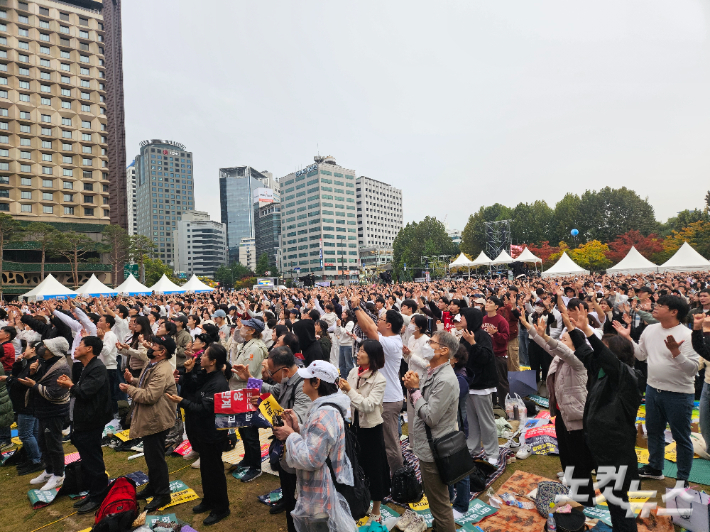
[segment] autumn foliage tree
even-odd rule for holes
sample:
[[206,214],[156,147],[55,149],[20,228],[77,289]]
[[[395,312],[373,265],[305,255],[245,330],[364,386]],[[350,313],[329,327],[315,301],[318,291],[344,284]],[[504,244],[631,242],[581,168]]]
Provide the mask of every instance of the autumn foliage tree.
[[621,235],[618,235],[615,240],[608,243],[609,250],[606,254],[606,258],[610,260],[613,264],[620,262],[628,253],[632,246],[636,248],[639,253],[648,259],[651,260],[664,250],[663,241],[657,234],[652,234],[645,236],[636,230],[631,230]]
[[556,246],[550,246],[549,241],[542,241],[539,247],[533,244],[523,244],[522,247],[527,247],[533,254],[541,259],[544,267],[549,267],[554,261],[550,257],[555,254],[560,254],[560,248]]
[[577,264],[583,268],[592,271],[596,271],[603,270],[612,265],[612,262],[608,259],[606,255],[609,251],[609,246],[597,240],[592,240],[568,252],[571,259]]

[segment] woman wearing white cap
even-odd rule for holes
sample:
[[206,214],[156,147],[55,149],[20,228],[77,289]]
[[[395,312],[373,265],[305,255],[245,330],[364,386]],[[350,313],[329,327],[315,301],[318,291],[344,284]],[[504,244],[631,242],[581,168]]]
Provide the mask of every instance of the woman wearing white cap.
[[315,360],[306,368],[299,369],[298,373],[303,379],[303,391],[313,402],[303,426],[299,426],[298,419],[293,410],[284,410],[284,426],[273,428],[275,436],[286,443],[286,463],[296,470],[298,499],[295,509],[292,514],[297,532],[327,531],[336,532],[355,531],[356,527],[347,502],[336,490],[326,459],[330,458],[335,479],[340,483],[352,486],[354,482],[352,468],[345,451],[345,430],[343,415],[350,405],[350,399],[338,391],[338,370],[329,362]]

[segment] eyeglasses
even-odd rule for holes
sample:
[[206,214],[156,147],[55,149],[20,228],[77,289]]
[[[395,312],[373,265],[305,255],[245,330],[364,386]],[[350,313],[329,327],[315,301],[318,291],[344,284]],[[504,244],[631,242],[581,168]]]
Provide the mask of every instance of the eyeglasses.
[[438,346],[442,345],[438,342],[430,339],[427,343],[431,346],[433,344],[440,345]]
[[273,372],[268,369],[268,367],[263,369],[265,370],[264,371],[267,375],[268,376],[272,377],[280,371],[284,370],[289,368],[285,366],[274,370]]

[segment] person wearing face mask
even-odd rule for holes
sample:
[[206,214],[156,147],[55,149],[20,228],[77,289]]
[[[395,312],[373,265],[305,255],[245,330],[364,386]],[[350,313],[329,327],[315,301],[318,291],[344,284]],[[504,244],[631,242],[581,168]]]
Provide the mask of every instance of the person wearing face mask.
[[169,337],[163,336],[153,339],[152,348],[147,351],[149,362],[142,371],[140,377],[134,378],[127,368],[124,374],[126,382],[119,385],[121,391],[127,393],[134,403],[129,438],[143,438],[143,450],[148,470],[149,484],[137,494],[138,500],[153,496],[153,500],[144,508],[150,512],[168,504],[171,500],[169,484],[168,468],[165,459],[165,442],[169,431],[175,425],[176,415],[176,405],[168,399],[167,394],[176,395],[176,385],[170,360],[173,356],[176,348],[175,342]]
[[[552,361],[549,368],[547,378],[551,415],[556,416],[556,431],[559,449],[559,456],[564,476],[562,481],[568,485],[572,479],[567,476],[567,467],[573,467],[573,478],[586,480],[586,484],[579,485],[577,493],[587,499],[575,499],[585,506],[594,506],[594,495],[593,482],[591,473],[595,466],[591,453],[586,443],[583,421],[584,411],[587,395],[587,369],[582,361],[591,354],[591,348],[587,345],[582,345],[575,353],[575,347],[568,333],[564,333],[559,340],[552,339],[546,332],[546,325],[542,322],[533,327],[521,313],[519,320],[522,326],[528,330],[529,338],[552,356]],[[568,330],[572,327],[565,312],[562,317]],[[528,453],[532,450],[527,446],[518,453]]]
[[[233,366],[247,366],[252,377],[262,379],[262,363],[269,354],[265,344],[261,339],[261,335],[264,328],[264,323],[257,319],[239,321],[239,332],[244,341],[233,353],[231,362]],[[259,438],[259,429],[255,427],[243,427],[238,429],[240,436],[243,441],[245,451],[244,458],[237,466],[249,469],[241,479],[242,482],[249,482],[261,475],[261,452]],[[244,379],[235,371],[229,382],[231,390],[244,389],[249,378]]]
[[204,495],[202,501],[191,510],[197,514],[210,511],[209,515],[202,523],[211,526],[230,515],[226,478],[221,458],[228,432],[215,429],[214,395],[230,390],[227,379],[231,377],[231,367],[227,360],[227,351],[221,344],[212,344],[200,354],[200,371],[195,370],[196,365],[195,358],[187,357],[184,363],[185,372],[182,382],[182,392],[189,394],[191,398],[181,397],[167,392],[166,397],[185,411],[186,423],[193,427],[190,440],[193,447],[200,455],[200,470]]
[[497,465],[499,456],[497,432],[493,410],[492,395],[496,390],[497,382],[497,375],[491,338],[481,327],[483,322],[483,314],[478,308],[466,308],[461,310],[461,318],[462,336],[460,342],[468,351],[468,359],[466,367],[469,384],[469,392],[466,404],[467,410],[467,419],[469,432],[467,440],[469,451],[473,454],[479,453],[482,447],[485,452],[489,463]]
[[[309,396],[303,392],[303,379],[298,372],[298,366],[293,352],[288,346],[278,346],[273,348],[264,364],[263,375],[272,379],[277,384],[271,385],[264,383],[261,389],[261,393],[271,393],[281,407],[293,411],[297,417],[299,424],[304,422],[312,402]],[[289,466],[282,457],[279,463],[278,472],[282,490],[282,500],[269,510],[271,514],[277,514],[286,510],[287,528],[289,532],[296,531],[291,513],[294,509],[296,504],[296,490],[297,478],[295,470]],[[243,379],[247,380],[250,376],[247,365],[234,366],[233,371]]]

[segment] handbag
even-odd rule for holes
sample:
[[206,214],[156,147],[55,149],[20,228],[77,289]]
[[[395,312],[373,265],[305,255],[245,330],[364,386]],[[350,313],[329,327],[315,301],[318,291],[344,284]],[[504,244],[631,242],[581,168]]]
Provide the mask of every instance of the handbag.
[[428,425],[424,423],[426,433],[430,448],[442,482],[447,485],[452,485],[470,475],[476,467],[474,460],[469,453],[465,434],[460,431],[454,431],[447,434],[434,440],[432,436],[431,430]]
[[416,473],[413,467],[406,465],[396,470],[391,480],[391,496],[394,501],[398,503],[415,503],[420,501],[423,496],[423,488],[421,483],[417,478]]

